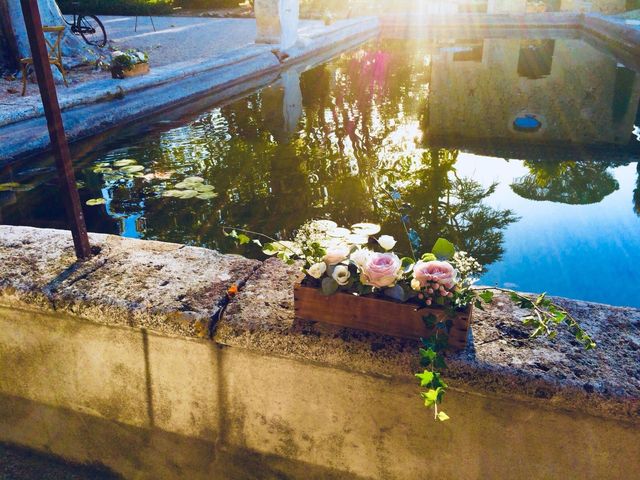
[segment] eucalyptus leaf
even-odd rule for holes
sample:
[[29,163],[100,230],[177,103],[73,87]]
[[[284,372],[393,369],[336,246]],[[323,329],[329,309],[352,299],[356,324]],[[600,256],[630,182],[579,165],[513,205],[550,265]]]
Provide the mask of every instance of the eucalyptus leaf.
[[334,279],[329,277],[325,277],[322,281],[322,293],[327,296],[331,295],[337,291],[339,287],[339,285]]

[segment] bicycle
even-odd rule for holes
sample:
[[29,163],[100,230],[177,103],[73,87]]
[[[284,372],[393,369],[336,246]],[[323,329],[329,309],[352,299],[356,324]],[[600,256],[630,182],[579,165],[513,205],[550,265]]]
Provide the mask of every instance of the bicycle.
[[[107,36],[106,31],[102,23],[98,17],[94,15],[86,15],[73,11],[73,18],[70,22],[63,16],[64,22],[71,26],[71,32],[75,35],[80,35],[87,44],[99,47],[104,47],[107,42]],[[75,2],[72,5],[77,8],[79,7],[79,3]]]

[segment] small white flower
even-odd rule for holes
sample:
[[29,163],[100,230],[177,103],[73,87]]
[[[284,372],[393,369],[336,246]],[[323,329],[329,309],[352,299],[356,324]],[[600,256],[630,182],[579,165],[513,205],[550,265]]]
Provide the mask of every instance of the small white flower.
[[421,287],[420,281],[417,279],[415,278],[411,280],[411,288],[416,291],[420,291]]
[[333,279],[340,285],[346,285],[350,277],[350,273],[347,266],[343,265],[339,265],[335,267],[332,275]]
[[350,260],[354,262],[357,267],[361,270],[364,266],[371,255],[371,251],[362,248],[354,251],[350,256]]
[[146,60],[146,55],[142,52],[138,52],[137,55],[141,62],[145,62]]
[[378,242],[381,247],[385,250],[388,251],[392,249],[394,249],[393,248],[397,242],[396,241],[392,236],[388,235],[383,235],[378,238]]
[[327,267],[325,263],[323,262],[319,262],[312,265],[311,266],[307,271],[308,274],[314,278],[319,279],[326,271]]

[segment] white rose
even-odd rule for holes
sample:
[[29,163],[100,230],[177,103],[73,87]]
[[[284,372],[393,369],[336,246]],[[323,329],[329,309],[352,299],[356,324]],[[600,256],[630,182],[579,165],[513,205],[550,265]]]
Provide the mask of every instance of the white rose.
[[384,250],[388,251],[392,249],[394,249],[393,248],[397,242],[396,241],[392,236],[388,235],[382,235],[377,240],[379,244]]
[[308,274],[314,278],[319,279],[326,271],[327,267],[325,263],[323,262],[319,262],[312,265],[311,266],[307,271]]
[[340,285],[346,285],[350,277],[350,273],[347,266],[343,265],[339,265],[335,267],[332,275],[333,279]]
[[411,288],[416,291],[420,291],[421,287],[420,281],[417,279],[415,278],[411,280]]
[[324,262],[328,265],[335,265],[345,260],[349,256],[350,248],[346,245],[338,245],[334,246],[330,246],[327,250],[325,257],[323,258]]
[[351,254],[350,258],[359,269],[361,270],[364,266],[368,260],[371,254],[371,251],[364,249],[357,249]]

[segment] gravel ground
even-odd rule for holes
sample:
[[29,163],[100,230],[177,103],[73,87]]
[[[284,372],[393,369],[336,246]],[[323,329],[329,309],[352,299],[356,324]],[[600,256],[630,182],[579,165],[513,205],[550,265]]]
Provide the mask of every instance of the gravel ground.
[[0,444],[0,480],[114,480],[122,478],[101,467],[79,465],[68,463],[56,457],[51,457],[31,450]]

